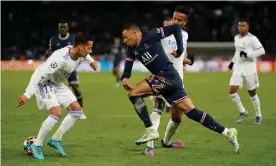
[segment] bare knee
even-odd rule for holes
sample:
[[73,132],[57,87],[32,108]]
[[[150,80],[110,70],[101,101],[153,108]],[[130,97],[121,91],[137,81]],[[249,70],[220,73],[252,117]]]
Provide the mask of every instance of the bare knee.
[[237,86],[230,86],[230,92],[229,90],[230,95],[236,93],[237,93],[239,87]]
[[183,112],[179,111],[174,108],[172,108],[171,111],[171,118],[173,122],[177,123],[181,123],[182,121],[182,116]]
[[133,90],[128,92],[128,97],[131,97],[136,96],[135,90],[134,92]]
[[53,107],[48,110],[50,114],[55,116],[61,118],[62,116],[61,108],[59,106],[55,106]]
[[69,111],[75,111],[82,110],[82,108],[78,102],[76,101],[72,102],[66,109]]
[[190,98],[187,98],[185,99],[181,102],[177,104],[176,104],[174,108],[178,110],[179,111],[186,113],[187,113],[194,109],[195,107],[192,102]]

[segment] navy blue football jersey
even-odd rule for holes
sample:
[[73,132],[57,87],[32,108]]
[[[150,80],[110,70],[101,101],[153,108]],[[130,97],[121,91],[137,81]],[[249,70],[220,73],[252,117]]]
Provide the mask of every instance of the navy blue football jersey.
[[74,35],[70,34],[68,34],[65,38],[61,38],[60,35],[56,35],[51,37],[49,44],[49,47],[53,53],[55,51],[59,49],[60,49],[69,45],[73,45],[73,43]]
[[172,66],[172,64],[165,53],[160,41],[163,37],[164,38],[173,34],[174,35],[177,42],[177,48],[178,48],[177,52],[180,56],[181,55],[183,51],[183,46],[182,35],[180,26],[176,25],[169,25],[171,26],[167,26],[153,29],[148,32],[142,34],[142,38],[139,45],[136,47],[128,47],[126,53],[127,55],[124,72],[121,78],[121,79],[126,78],[130,78],[131,74],[132,66],[135,59],[137,59],[153,74],[158,74],[159,72]]

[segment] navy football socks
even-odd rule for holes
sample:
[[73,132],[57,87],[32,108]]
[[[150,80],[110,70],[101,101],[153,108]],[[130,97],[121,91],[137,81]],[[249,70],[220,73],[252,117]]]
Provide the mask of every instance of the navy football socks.
[[204,126],[210,129],[211,130],[212,130],[221,134],[224,131],[225,127],[221,125],[217,122],[208,114],[199,110],[196,108],[194,108],[194,109],[187,113],[185,113],[187,117],[195,121],[200,123]]
[[150,127],[152,126],[152,122],[148,113],[146,104],[143,99],[142,97],[138,96],[130,96],[129,98],[132,103],[133,104],[136,111],[141,120],[143,121],[146,128]]

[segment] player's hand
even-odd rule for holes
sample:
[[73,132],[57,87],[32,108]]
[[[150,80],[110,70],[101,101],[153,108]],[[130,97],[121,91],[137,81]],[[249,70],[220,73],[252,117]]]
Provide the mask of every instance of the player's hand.
[[177,50],[173,50],[170,54],[177,58],[181,56],[177,53]]
[[247,58],[247,53],[243,51],[240,52],[240,57],[245,56],[243,57]]
[[232,70],[234,63],[232,61],[228,66],[229,69]]
[[128,91],[134,90],[133,89],[130,85],[129,80],[126,78],[125,78],[120,82],[122,82],[122,86]]
[[20,106],[24,104],[28,101],[28,98],[26,96],[22,95],[17,98],[18,106]]
[[193,65],[194,63],[194,56],[192,54],[188,54],[187,58],[192,62],[188,65]]
[[97,62],[91,62],[91,65],[92,69],[96,71],[98,69],[98,65]]

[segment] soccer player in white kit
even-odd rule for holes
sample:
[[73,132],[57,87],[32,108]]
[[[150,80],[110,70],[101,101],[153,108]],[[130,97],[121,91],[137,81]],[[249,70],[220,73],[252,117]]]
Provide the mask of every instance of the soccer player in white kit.
[[75,123],[83,113],[83,111],[75,96],[72,92],[63,82],[67,80],[71,73],[76,70],[76,69],[82,61],[86,61],[95,70],[97,70],[98,66],[97,64],[89,54],[92,53],[93,42],[92,38],[81,32],[74,36],[74,45],[65,47],[55,51],[52,56],[49,57],[46,62],[37,67],[33,74],[24,94],[17,98],[19,106],[25,104],[34,94],[36,97],[39,109],[47,109],[50,114],[42,124],[35,141],[31,146],[34,157],[39,160],[43,160],[44,158],[42,151],[43,140],[45,139],[47,135],[61,118],[62,114],[60,105],[63,105],[68,111],[68,115],[65,117],[60,126],[52,137],[48,140],[47,144],[58,152],[62,156],[67,156],[62,147],[61,140],[63,136]]
[[248,111],[244,107],[237,92],[239,87],[240,89],[243,85],[243,81],[246,81],[247,88],[255,110],[256,112],[256,117],[255,124],[261,124],[262,116],[260,106],[260,101],[258,96],[256,92],[256,88],[259,87],[259,83],[257,71],[256,66],[256,61],[258,57],[265,54],[265,51],[262,45],[256,36],[248,32],[249,28],[249,22],[245,19],[239,19],[238,26],[239,34],[234,37],[235,47],[235,53],[233,59],[229,65],[229,69],[233,71],[230,81],[230,93],[232,100],[236,105],[240,112],[240,116],[236,123],[241,123],[246,116],[248,115]]
[[[192,65],[194,60],[192,56],[187,58],[187,47],[188,33],[182,30],[184,49],[183,54],[178,58],[176,58],[170,54],[173,50],[177,50],[177,46],[176,41],[173,35],[165,38],[161,40],[161,42],[165,52],[179,74],[183,83],[183,65],[186,64]],[[183,143],[179,142],[170,142],[170,140],[176,131],[182,119],[182,112],[174,110],[175,109],[171,108],[170,109],[172,119],[168,123],[166,131],[164,138],[161,142],[163,147],[170,148],[182,148],[184,147]],[[183,28],[187,24],[188,20],[188,12],[183,6],[179,6],[175,8],[172,20],[166,19],[164,21],[164,26],[172,24],[178,24]],[[163,113],[164,108],[166,103],[162,99],[158,97],[154,97],[154,108],[152,113],[150,117],[152,121],[154,128],[158,129],[160,123],[160,119]],[[144,152],[147,156],[154,156],[154,141],[149,141]]]

